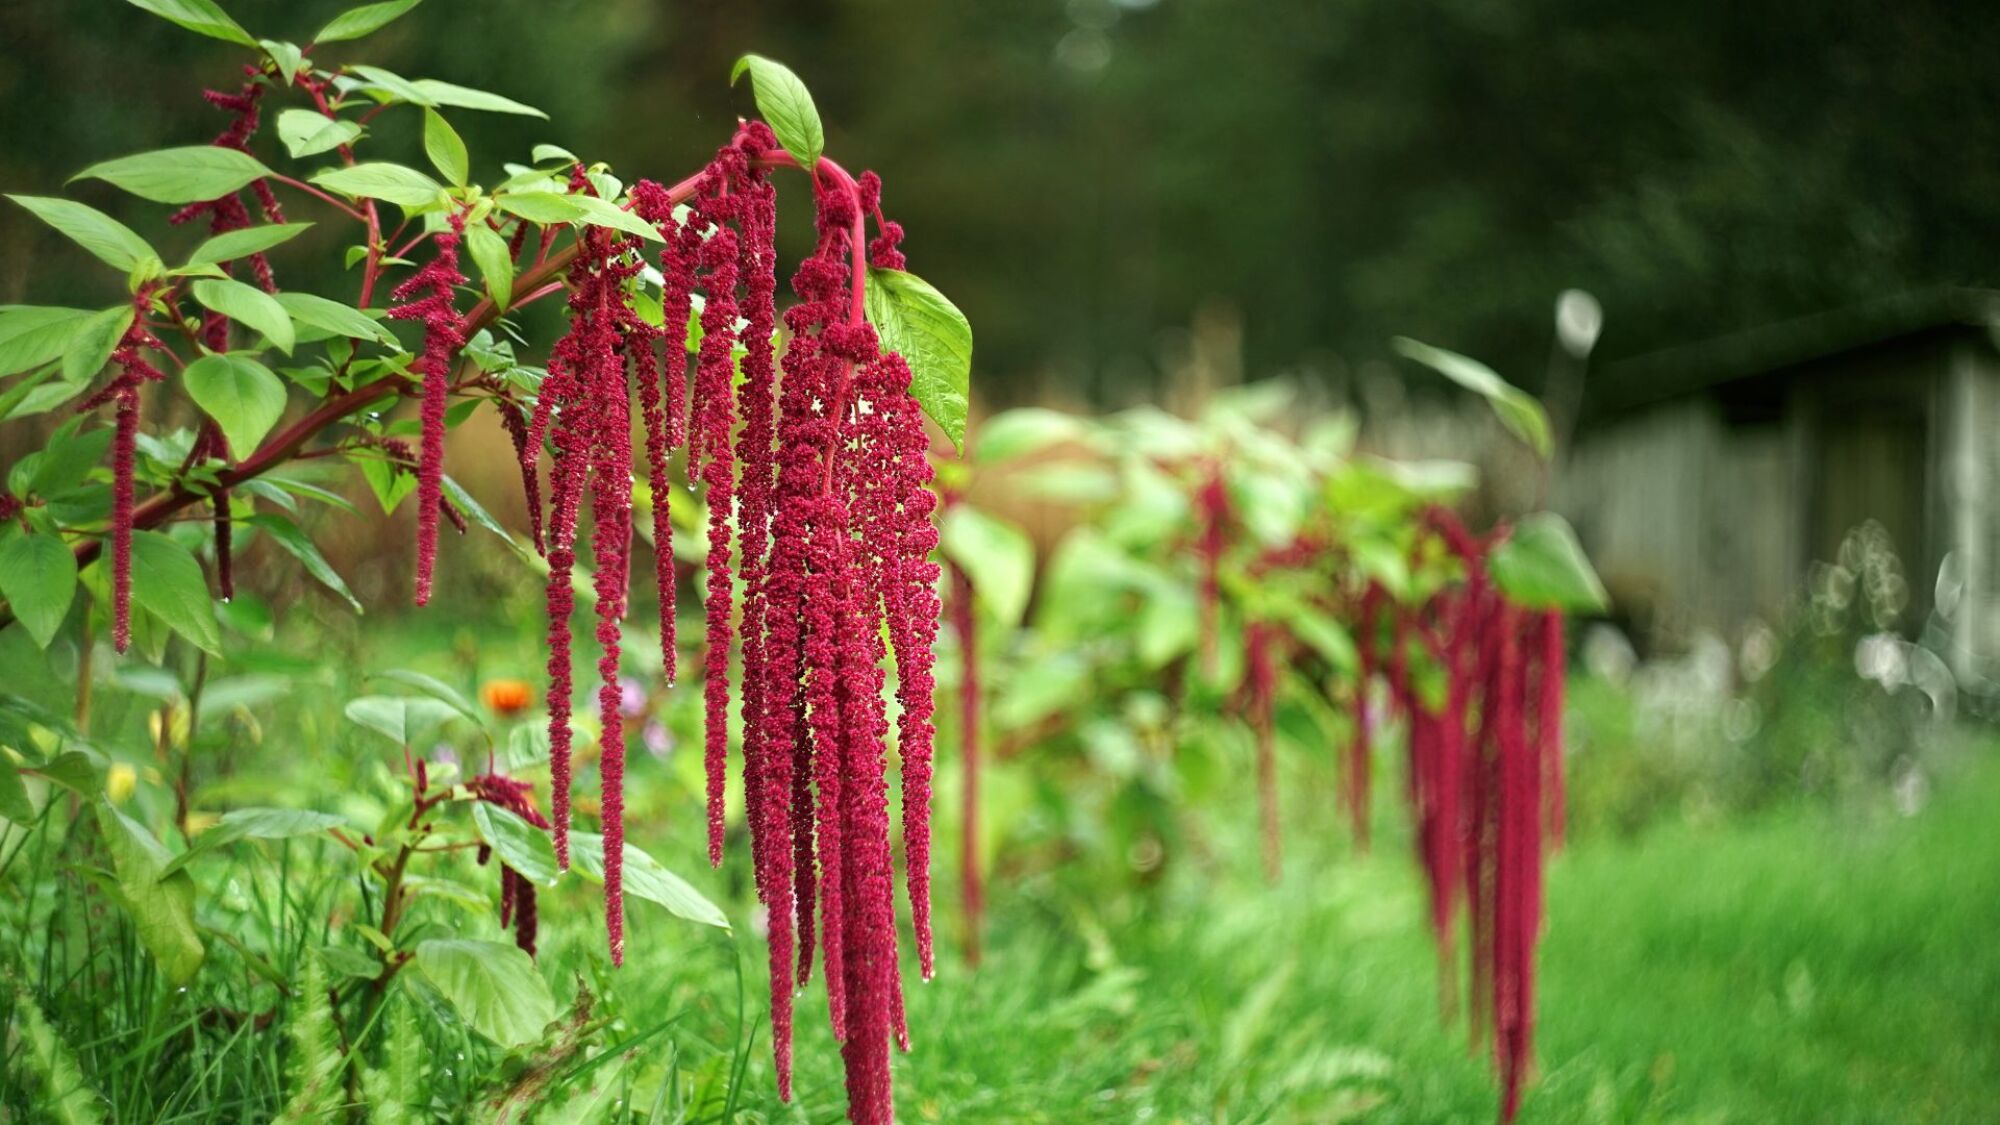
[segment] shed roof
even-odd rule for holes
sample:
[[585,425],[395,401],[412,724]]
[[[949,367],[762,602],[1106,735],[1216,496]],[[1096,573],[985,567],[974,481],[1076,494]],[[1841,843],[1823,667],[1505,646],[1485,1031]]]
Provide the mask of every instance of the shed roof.
[[2000,289],[1947,288],[1907,294],[1767,325],[1692,344],[1676,346],[1609,363],[1594,373],[1587,383],[1585,410],[1599,416],[1624,411],[1843,353],[1891,343],[1943,329],[1976,328],[2000,334]]

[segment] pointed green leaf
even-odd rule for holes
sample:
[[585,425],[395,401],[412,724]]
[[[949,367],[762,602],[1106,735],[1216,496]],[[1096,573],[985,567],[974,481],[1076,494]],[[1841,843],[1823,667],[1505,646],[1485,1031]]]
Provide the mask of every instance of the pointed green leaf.
[[256,40],[211,0],[127,0],[133,5],[157,15],[187,29],[203,35],[249,47],[257,46]]
[[465,186],[469,174],[467,149],[462,139],[447,121],[433,109],[426,108],[424,112],[423,145],[428,158],[449,183],[461,187]]
[[160,877],[164,878],[180,871],[191,859],[245,839],[280,839],[314,835],[348,824],[347,818],[337,814],[286,808],[243,808],[225,813],[219,821],[199,834],[188,849],[176,856],[162,870]]
[[580,221],[584,216],[584,209],[577,201],[577,197],[551,192],[512,192],[495,197],[495,204],[502,210],[537,224],[548,224]]
[[312,177],[313,183],[355,198],[375,198],[412,208],[428,206],[441,201],[444,187],[422,172],[392,163],[372,162],[330,170]]
[[346,717],[358,724],[378,732],[400,745],[409,746],[439,724],[457,717],[457,709],[439,700],[426,697],[366,696],[350,700],[343,711]]
[[506,1048],[520,1047],[539,1040],[548,1024],[555,1020],[559,1012],[546,984],[528,954],[512,944],[458,939],[430,939],[417,945],[413,965],[436,988],[470,1028]]
[[186,984],[200,967],[206,955],[194,921],[195,884],[185,871],[163,878],[161,873],[172,860],[172,854],[143,826],[128,818],[100,794],[95,805],[96,816],[116,874],[115,888],[121,904],[132,919],[141,943],[152,954],[169,982],[176,985]]
[[255,330],[280,351],[289,355],[295,343],[295,332],[289,314],[273,296],[254,286],[231,279],[202,279],[193,282],[189,288],[195,299],[206,307]]
[[99,178],[142,198],[161,203],[182,204],[212,200],[241,189],[256,180],[270,176],[272,171],[252,156],[232,148],[206,145],[164,149],[101,162],[87,168],[71,179]]
[[65,383],[77,386],[85,384],[103,368],[134,319],[134,312],[130,305],[121,305],[95,313],[81,326],[62,354],[62,378]]
[[427,100],[425,104],[537,117],[547,119],[547,114],[536,108],[499,95],[434,79],[418,79],[411,83]]
[[549,834],[511,811],[484,801],[474,803],[473,815],[481,837],[506,865],[534,883],[546,887],[555,886],[559,876],[556,858]]
[[90,310],[59,307],[13,306],[0,309],[0,375],[6,375],[29,369],[59,358],[90,319],[99,314]]
[[965,437],[973,340],[970,326],[963,314],[940,292],[917,276],[902,270],[869,269],[865,295],[866,315],[879,332],[884,350],[900,353],[911,369],[911,393],[928,416],[961,448]]
[[437,104],[407,79],[383,68],[364,64],[352,64],[346,69],[361,79],[368,88],[388,94],[392,99],[422,106]]
[[[727,917],[721,910],[684,880],[665,869],[653,857],[628,841],[624,847],[624,885],[627,893],[661,905],[675,915],[689,921],[725,929],[730,929]],[[602,835],[572,831],[570,839],[573,864],[586,878],[602,883],[604,876],[604,844]]]
[[1545,411],[1535,399],[1506,381],[1485,365],[1467,357],[1404,337],[1392,340],[1392,347],[1402,355],[1430,367],[1454,382],[1485,397],[1502,423],[1545,460],[1552,449],[1551,427]]
[[745,54],[734,64],[730,78],[732,86],[747,71],[752,78],[754,96],[760,113],[786,151],[797,160],[801,168],[812,172],[824,150],[823,128],[811,95],[801,80],[787,66],[755,54]]
[[134,532],[132,547],[132,591],[137,604],[197,646],[213,655],[221,656],[221,635],[201,565],[187,549],[159,531]]
[[265,39],[258,41],[281,74],[285,85],[291,85],[304,64],[303,52],[299,46],[288,42]]
[[280,292],[274,299],[298,323],[351,339],[367,339],[391,346],[396,344],[395,337],[375,320],[349,305],[313,294],[301,292]]
[[1505,541],[1494,551],[1488,567],[1496,586],[1514,603],[1532,609],[1555,609],[1573,613],[1599,613],[1609,608],[1609,597],[1570,525],[1558,514],[1541,511],[1517,520]]
[[313,225],[310,221],[249,227],[224,233],[210,238],[197,247],[188,260],[189,265],[229,262],[271,249],[301,234]]
[[363,607],[339,574],[331,565],[306,533],[287,517],[274,513],[265,512],[253,515],[242,521],[263,531],[282,548],[299,560],[310,575],[345,600],[356,613],[362,613]]
[[414,8],[422,0],[386,0],[386,2],[366,4],[340,13],[314,36],[315,44],[357,39],[372,33]]
[[77,569],[73,552],[57,536],[46,534],[17,534],[0,544],[0,595],[5,597],[10,609],[40,647],[45,649],[63,622],[73,599],[77,581]]
[[276,123],[279,138],[294,158],[301,158],[326,152],[352,142],[362,134],[362,127],[356,122],[327,116],[315,110],[292,108],[279,113]]
[[147,242],[133,231],[104,213],[80,203],[58,198],[10,195],[6,196],[73,240],[104,262],[119,270],[130,271],[141,259],[158,256]]
[[655,242],[665,241],[654,226],[638,216],[604,199],[595,196],[577,195],[570,198],[580,210],[582,221],[594,225],[622,231]]
[[281,416],[287,401],[283,382],[265,366],[245,353],[209,354],[188,365],[182,379],[190,398],[217,422],[232,451],[241,456],[253,451]]
[[469,227],[466,233],[468,250],[480,272],[485,290],[497,309],[505,310],[508,304],[514,279],[514,265],[507,240],[482,222]]

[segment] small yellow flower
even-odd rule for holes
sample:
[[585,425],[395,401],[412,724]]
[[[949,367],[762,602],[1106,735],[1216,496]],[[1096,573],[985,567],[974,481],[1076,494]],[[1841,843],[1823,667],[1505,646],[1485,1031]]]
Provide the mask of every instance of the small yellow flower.
[[106,796],[115,804],[122,804],[130,798],[136,786],[137,774],[133,766],[122,762],[116,762],[109,767],[106,777]]

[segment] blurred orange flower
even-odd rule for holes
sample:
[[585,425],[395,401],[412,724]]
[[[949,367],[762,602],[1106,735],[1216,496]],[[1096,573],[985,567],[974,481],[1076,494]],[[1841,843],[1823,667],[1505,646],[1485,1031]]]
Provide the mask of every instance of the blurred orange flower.
[[504,717],[517,716],[527,709],[532,699],[532,687],[525,681],[513,679],[499,679],[485,682],[481,689],[482,700],[489,709]]

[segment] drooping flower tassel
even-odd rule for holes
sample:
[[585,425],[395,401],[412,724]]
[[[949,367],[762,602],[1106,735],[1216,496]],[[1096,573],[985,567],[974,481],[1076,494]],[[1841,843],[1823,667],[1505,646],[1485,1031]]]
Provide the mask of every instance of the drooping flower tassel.
[[427,264],[393,290],[392,299],[403,303],[388,309],[390,318],[421,321],[424,328],[423,349],[410,368],[422,378],[422,431],[418,477],[418,527],[415,602],[425,606],[431,594],[442,492],[445,426],[452,361],[464,344],[464,324],[454,305],[455,287],[467,281],[458,269],[458,251],[464,232],[464,213],[453,212],[446,228],[435,235],[435,254]]
[[112,448],[113,470],[112,509],[110,525],[113,578],[113,639],[116,652],[127,652],[131,637],[131,557],[135,496],[134,481],[138,427],[139,389],[144,383],[162,380],[165,374],[144,357],[143,349],[164,347],[144,326],[155,286],[143,285],[133,298],[134,318],[109,357],[118,372],[112,381],[78,408],[80,414],[115,402],[115,427]]

